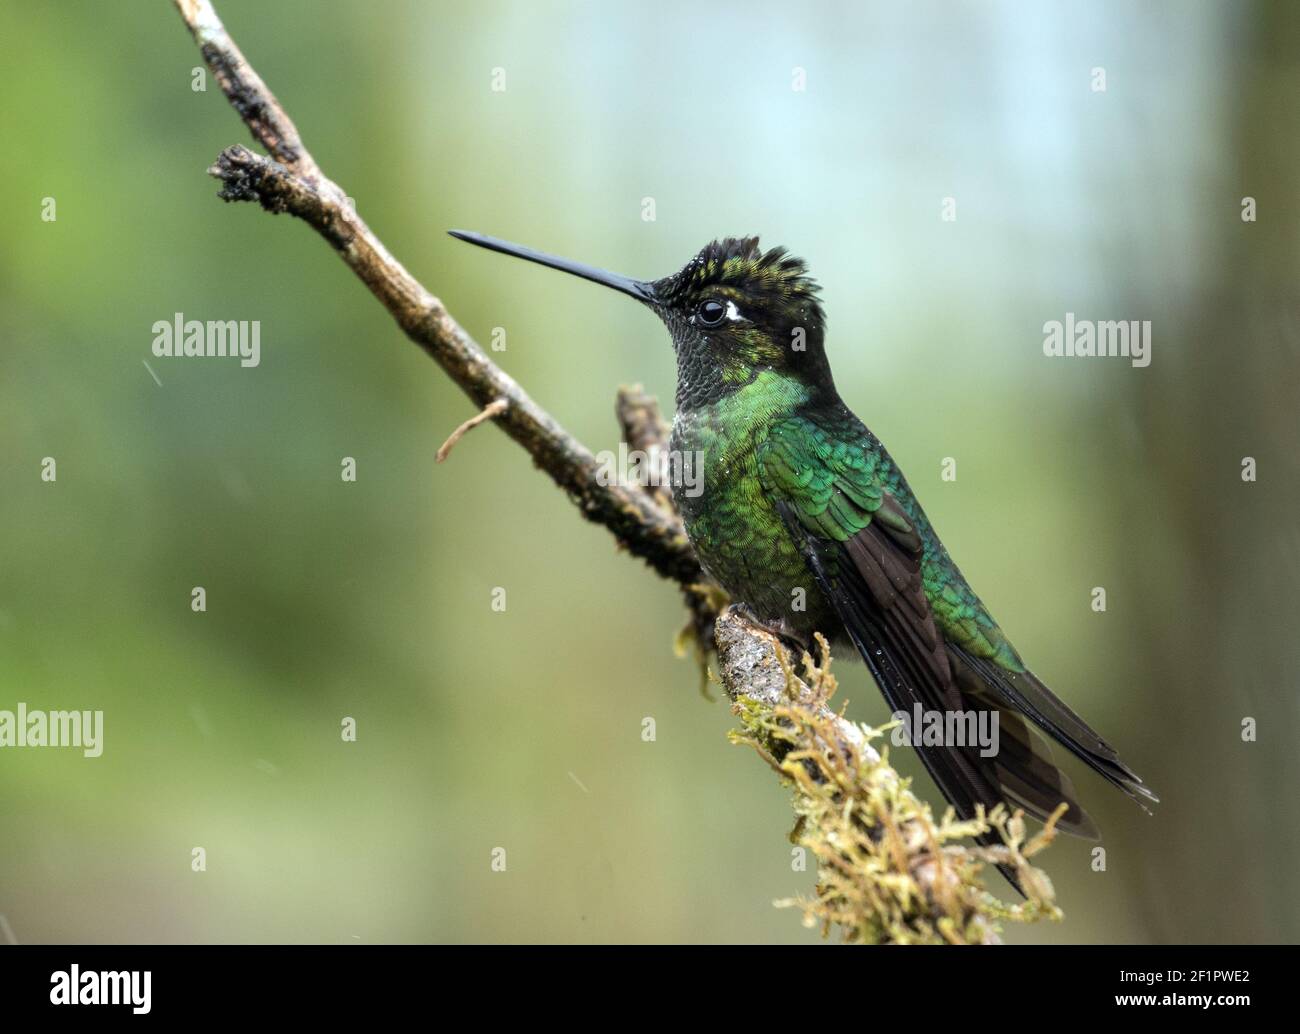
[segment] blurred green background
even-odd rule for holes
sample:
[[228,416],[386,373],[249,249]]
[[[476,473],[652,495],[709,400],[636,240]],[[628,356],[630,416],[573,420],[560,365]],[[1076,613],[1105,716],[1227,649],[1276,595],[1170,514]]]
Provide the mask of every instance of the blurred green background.
[[[1076,765],[1070,769],[1106,836],[1107,871],[1092,872],[1088,844],[1061,839],[1044,858],[1068,919],[1006,932],[1010,941],[1293,941],[1300,938],[1297,454],[1300,359],[1300,7],[1292,3],[617,4],[223,2],[225,24],[373,229],[481,342],[507,329],[502,365],[591,448],[615,445],[614,389],[637,380],[669,404],[675,375],[667,335],[651,315],[615,294],[449,240],[452,225],[493,233],[642,277],[670,273],[711,237],[754,232],[807,258],[824,287],[831,356],[842,395],[889,445],[964,571],[1039,674],[1104,733],[1165,800],[1151,819]],[[680,596],[587,523],[499,430],[480,428],[437,468],[433,451],[473,409],[304,224],[218,201],[204,167],[247,133],[214,84],[191,90],[198,53],[172,7],[164,2],[0,5],[3,238],[0,274],[0,708],[103,708],[106,751],[0,750],[0,911],[17,941],[818,941],[773,900],[812,889],[812,874],[791,872],[788,794],[753,755],[725,741],[734,720],[671,652]],[[1153,321],[1153,363],[1044,358],[1041,326],[1065,315]],[[178,311],[190,318],[261,320],[262,364],[151,356],[152,324]],[[886,708],[861,665],[842,665],[842,692],[859,718],[882,723]],[[911,755],[895,759],[938,802]],[[1091,587],[1108,589],[1107,613],[1090,611]],[[1242,483],[1241,457],[1257,458],[1259,481]],[[343,456],[358,459],[358,482],[341,482]],[[358,742],[341,742],[342,717],[357,718]],[[208,591],[206,614],[189,609],[194,585]],[[192,847],[207,849],[207,872],[191,873]],[[1257,198],[1258,221],[1241,221],[1242,197]],[[58,482],[40,480],[44,456],[57,458]],[[957,458],[957,482],[939,480],[946,456]],[[957,221],[940,220],[942,198],[956,198]]]

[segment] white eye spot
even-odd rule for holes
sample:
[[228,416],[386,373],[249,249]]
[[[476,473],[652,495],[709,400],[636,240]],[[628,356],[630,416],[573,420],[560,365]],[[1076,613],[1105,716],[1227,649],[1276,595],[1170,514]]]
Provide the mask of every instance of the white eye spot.
[[739,312],[737,307],[733,301],[728,300],[726,304],[726,319],[730,321],[739,321],[743,320],[743,316]]

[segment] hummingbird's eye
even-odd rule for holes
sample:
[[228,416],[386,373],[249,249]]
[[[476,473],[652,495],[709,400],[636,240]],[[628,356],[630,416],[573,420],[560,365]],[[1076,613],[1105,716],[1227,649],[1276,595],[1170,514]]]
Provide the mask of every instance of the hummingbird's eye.
[[727,313],[727,306],[722,302],[715,299],[710,299],[702,302],[697,309],[697,315],[701,324],[708,327],[714,327],[720,325]]

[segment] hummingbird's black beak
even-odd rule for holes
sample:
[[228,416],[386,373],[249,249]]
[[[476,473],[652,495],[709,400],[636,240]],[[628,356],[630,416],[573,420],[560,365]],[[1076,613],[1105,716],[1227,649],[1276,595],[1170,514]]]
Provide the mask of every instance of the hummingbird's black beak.
[[657,299],[651,283],[641,281],[552,255],[513,243],[477,233],[451,229],[448,234],[458,239],[498,252],[517,257],[571,274],[614,289],[648,304],[655,304]]

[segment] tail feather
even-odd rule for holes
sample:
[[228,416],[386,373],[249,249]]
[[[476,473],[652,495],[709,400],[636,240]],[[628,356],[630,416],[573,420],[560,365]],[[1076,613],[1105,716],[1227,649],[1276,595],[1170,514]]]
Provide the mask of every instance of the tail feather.
[[949,653],[955,660],[959,679],[968,693],[989,697],[1005,713],[1009,711],[1023,715],[1108,781],[1123,791],[1149,813],[1148,805],[1158,803],[1159,797],[1146,786],[1140,777],[1119,758],[1118,753],[1030,671],[1012,672],[984,659],[974,657],[960,648],[949,644]]
[[[845,542],[833,541],[803,525],[789,503],[776,504],[815,577],[894,712],[994,711],[998,719],[999,750],[985,758],[979,744],[926,744],[913,737],[915,749],[944,796],[962,818],[972,818],[981,806],[987,811],[1004,801],[1044,821],[1064,803],[1068,808],[1057,824],[1064,832],[1095,839],[1097,827],[1077,801],[1073,785],[1052,759],[1051,749],[1039,731],[1056,740],[1144,807],[1159,800],[1106,742],[1029,671],[1014,672],[945,640],[937,628],[921,575],[919,542],[900,534],[885,520],[874,520]],[[998,866],[1014,887],[1021,889],[1012,867]],[[997,842],[996,834],[980,838],[983,843]]]

